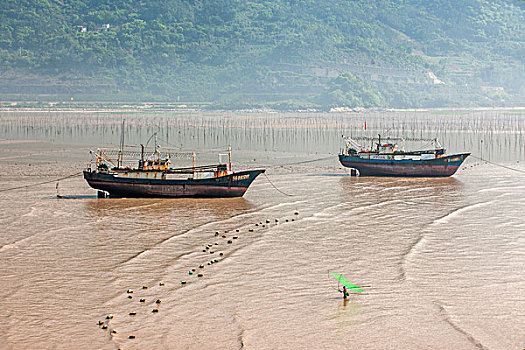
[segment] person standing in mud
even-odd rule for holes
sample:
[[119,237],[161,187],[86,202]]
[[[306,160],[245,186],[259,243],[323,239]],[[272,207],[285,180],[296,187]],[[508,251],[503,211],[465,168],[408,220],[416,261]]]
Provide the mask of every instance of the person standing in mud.
[[343,293],[343,298],[346,299],[348,298],[349,294],[346,288],[346,285],[345,287],[344,285],[342,290],[339,289],[339,292]]

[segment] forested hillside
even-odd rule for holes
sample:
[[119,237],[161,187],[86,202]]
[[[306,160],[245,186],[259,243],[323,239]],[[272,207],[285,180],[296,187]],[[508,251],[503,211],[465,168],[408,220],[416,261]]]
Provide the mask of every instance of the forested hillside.
[[154,100],[203,102],[212,107],[227,108],[267,107],[272,108],[399,107],[482,106],[525,105],[525,0],[354,0],[264,0],[252,1],[230,0],[1,0],[0,5],[0,98],[5,99],[66,99],[73,97],[77,100]]

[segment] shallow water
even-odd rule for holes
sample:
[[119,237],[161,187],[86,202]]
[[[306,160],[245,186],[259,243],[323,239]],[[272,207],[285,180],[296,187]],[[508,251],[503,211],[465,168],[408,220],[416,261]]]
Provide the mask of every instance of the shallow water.
[[[55,179],[79,172],[89,160],[88,148],[118,143],[121,115],[73,114],[63,121],[61,115],[0,113],[2,132],[0,144],[0,190],[43,182],[50,183],[3,192],[0,201],[0,266],[0,322],[0,349],[220,349],[315,349],[522,349],[525,345],[525,217],[525,178],[523,164],[523,121],[514,115],[481,113],[472,115],[388,114],[384,119],[366,114],[342,116],[198,115],[198,126],[190,126],[190,115],[126,116],[129,142],[140,142],[147,134],[139,125],[168,129],[168,139],[174,140],[180,128],[186,148],[199,150],[218,148],[232,141],[237,169],[266,165],[268,177],[260,176],[241,199],[99,199],[79,176],[60,181],[59,190],[64,199],[56,198]],[[339,166],[335,157],[342,133],[357,132],[365,119],[373,132],[400,124],[405,133],[435,133],[451,151],[468,151],[523,172],[516,172],[470,158],[452,179],[352,178]],[[345,304],[328,269],[339,272],[368,291],[365,295],[352,294]],[[96,324],[112,313],[107,331]],[[187,274],[194,267],[203,277]],[[299,163],[324,158],[319,162]]]

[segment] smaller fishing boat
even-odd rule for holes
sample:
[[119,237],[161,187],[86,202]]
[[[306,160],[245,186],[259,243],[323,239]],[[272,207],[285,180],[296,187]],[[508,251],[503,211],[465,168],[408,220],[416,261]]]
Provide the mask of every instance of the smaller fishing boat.
[[241,197],[258,175],[266,171],[263,169],[232,172],[231,150],[228,151],[228,164],[223,163],[219,154],[219,164],[200,166],[195,166],[195,155],[193,151],[193,166],[189,167],[175,168],[170,167],[170,155],[162,156],[158,146],[155,141],[155,152],[146,160],[144,146],[141,147],[141,157],[136,168],[127,167],[123,165],[123,147],[119,150],[117,161],[112,160],[102,149],[92,153],[95,162],[83,171],[84,178],[91,187],[99,191],[99,197],[234,197]]
[[[378,135],[377,143],[375,143],[375,148],[366,148],[350,137],[345,138],[345,148],[339,155],[340,162],[343,166],[357,170],[359,176],[388,176],[411,177],[447,177],[453,175],[470,153],[445,154],[445,150],[439,143],[437,139],[430,140],[434,143],[433,149],[410,151],[401,150],[398,145],[392,141],[397,139],[387,139],[387,143],[381,140],[381,135]],[[427,140],[418,139],[418,141],[431,141]]]

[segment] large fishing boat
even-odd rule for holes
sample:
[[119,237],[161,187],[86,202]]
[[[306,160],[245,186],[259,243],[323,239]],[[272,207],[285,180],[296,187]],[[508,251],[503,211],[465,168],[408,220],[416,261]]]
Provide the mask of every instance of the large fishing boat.
[[241,197],[258,175],[265,172],[265,169],[233,172],[231,162],[231,150],[228,151],[228,163],[223,163],[219,153],[219,164],[213,165],[195,166],[195,155],[193,151],[193,167],[174,168],[170,167],[170,156],[162,156],[155,141],[155,151],[149,156],[153,159],[145,159],[144,146],[141,145],[141,157],[136,168],[127,167],[123,165],[123,147],[119,150],[117,160],[113,161],[103,150],[92,151],[92,160],[96,160],[96,164],[91,163],[83,172],[84,178],[91,187],[98,190],[98,197]]
[[366,148],[362,146],[355,140],[349,137],[345,138],[345,148],[338,157],[342,165],[349,168],[356,169],[359,176],[388,176],[411,177],[447,177],[453,175],[470,153],[463,153],[447,155],[444,148],[440,145],[437,139],[433,139],[434,146],[432,149],[412,151],[406,151],[402,149],[391,139],[387,139],[387,143],[381,140],[381,135],[378,135],[377,143],[375,143],[375,148]]

